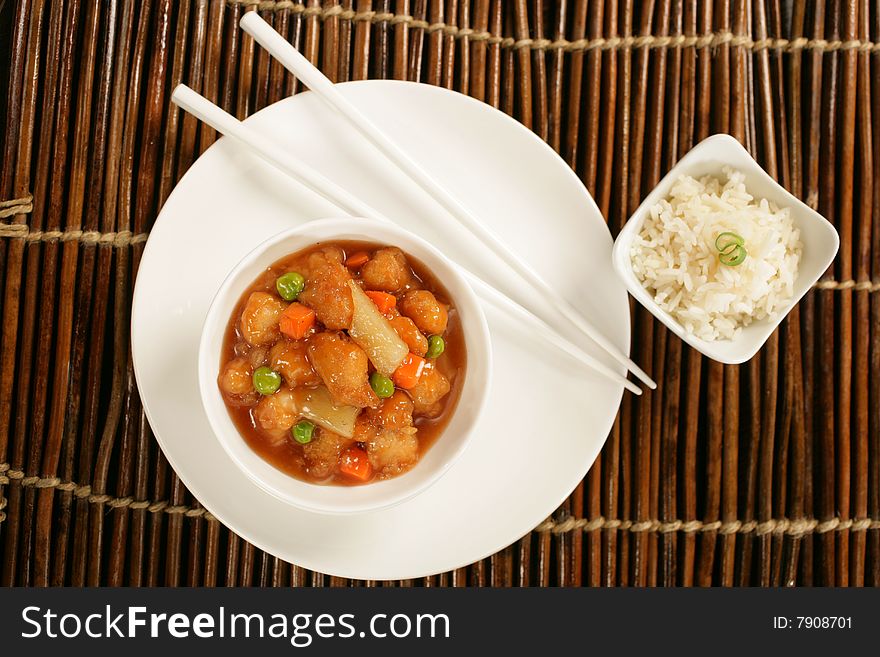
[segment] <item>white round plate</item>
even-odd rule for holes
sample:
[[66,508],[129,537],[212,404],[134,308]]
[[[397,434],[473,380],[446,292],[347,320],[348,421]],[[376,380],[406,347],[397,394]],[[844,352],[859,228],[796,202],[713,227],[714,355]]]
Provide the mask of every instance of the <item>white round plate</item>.
[[[192,166],[170,196],[152,230],[139,269],[132,310],[132,349],[137,380],[147,416],[167,459],[192,493],[225,525],[261,549],[308,569],[349,578],[396,579],[426,576],[472,563],[516,541],[552,513],[585,475],[609,433],[624,389],[575,363],[517,321],[487,307],[494,352],[493,391],[467,450],[446,475],[426,492],[391,509],[359,515],[322,515],[293,508],[257,487],[232,462],[213,435],[199,399],[197,357],[201,327],[212,298],[235,263],[267,237],[300,222],[339,214],[339,210],[256,158],[225,137],[208,149]],[[527,256],[537,270],[625,352],[629,351],[630,327],[626,291],[611,269],[611,237],[596,205],[574,173],[544,142],[508,116],[471,98],[433,86],[392,81],[342,83],[338,88],[515,249]],[[423,236],[456,261],[500,287],[522,295],[522,284],[438,207],[309,92],[279,102],[246,119],[249,124],[408,229]],[[623,369],[582,337],[566,330],[567,335],[623,374]]]

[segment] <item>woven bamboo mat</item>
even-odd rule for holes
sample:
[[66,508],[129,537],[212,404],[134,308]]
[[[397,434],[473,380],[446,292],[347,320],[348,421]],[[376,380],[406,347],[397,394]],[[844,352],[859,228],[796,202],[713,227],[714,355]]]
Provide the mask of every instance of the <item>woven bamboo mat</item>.
[[811,0],[787,10],[779,0],[518,0],[274,1],[232,0],[0,0],[0,83],[8,88],[0,113],[0,259],[2,263],[0,377],[0,584],[212,585],[352,585],[267,556],[217,523],[184,488],[159,451],[141,409],[128,353],[128,321],[132,285],[150,226],[174,184],[217,134],[170,107],[170,88],[182,80],[242,118],[301,87],[235,26],[242,12],[257,10],[335,80],[394,77],[454,88],[500,108],[545,138],[574,167],[598,202],[613,234],[664,172],[697,141],[714,132],[731,132],[788,188],[835,223],[841,235],[840,255],[830,270],[750,364],[730,368],[706,361],[634,307],[633,356],[663,385],[639,400],[627,395],[600,460],[558,511],[517,544],[466,568],[404,585],[875,585],[880,583],[880,80],[880,0]]

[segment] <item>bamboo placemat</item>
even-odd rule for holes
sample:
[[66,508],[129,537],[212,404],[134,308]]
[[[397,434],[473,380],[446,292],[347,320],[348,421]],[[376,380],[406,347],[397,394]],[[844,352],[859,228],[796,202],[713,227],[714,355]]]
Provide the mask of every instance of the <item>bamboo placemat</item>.
[[306,571],[261,552],[217,523],[184,488],[159,451],[141,409],[129,357],[128,321],[132,285],[152,222],[175,183],[217,134],[169,105],[171,87],[182,80],[241,118],[301,88],[236,26],[242,12],[257,10],[335,80],[399,77],[461,90],[512,115],[557,149],[590,189],[614,233],[665,171],[695,143],[713,132],[728,132],[741,140],[773,176],[836,224],[842,239],[838,260],[753,361],[737,368],[706,361],[634,306],[633,357],[662,383],[657,392],[625,399],[607,444],[588,476],[551,518],[510,548],[463,569],[403,585],[877,585],[880,576],[880,163],[880,0],[820,0],[787,4],[777,0],[546,0],[257,1],[253,0],[0,0],[0,84],[7,86],[0,168],[0,260],[3,274],[0,363],[0,584],[346,585],[355,583]]

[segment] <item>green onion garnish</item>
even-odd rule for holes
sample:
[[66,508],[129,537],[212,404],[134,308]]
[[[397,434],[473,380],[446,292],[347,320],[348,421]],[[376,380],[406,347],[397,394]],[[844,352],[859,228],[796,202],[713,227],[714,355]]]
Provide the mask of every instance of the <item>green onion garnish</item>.
[[719,253],[719,260],[723,265],[730,266],[736,266],[742,263],[748,255],[744,245],[744,239],[738,234],[731,232],[723,232],[715,239],[715,246]]

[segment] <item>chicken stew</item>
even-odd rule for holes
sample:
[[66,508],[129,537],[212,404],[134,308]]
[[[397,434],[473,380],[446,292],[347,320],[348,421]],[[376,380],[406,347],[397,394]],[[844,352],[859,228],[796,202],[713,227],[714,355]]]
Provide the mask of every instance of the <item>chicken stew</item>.
[[245,292],[229,322],[226,332],[218,383],[231,416],[247,444],[274,467],[309,483],[356,485],[393,477],[408,471],[441,434],[457,404],[465,374],[466,354],[458,312],[442,284],[421,263],[394,247],[358,242],[325,242],[290,255],[271,265]]

